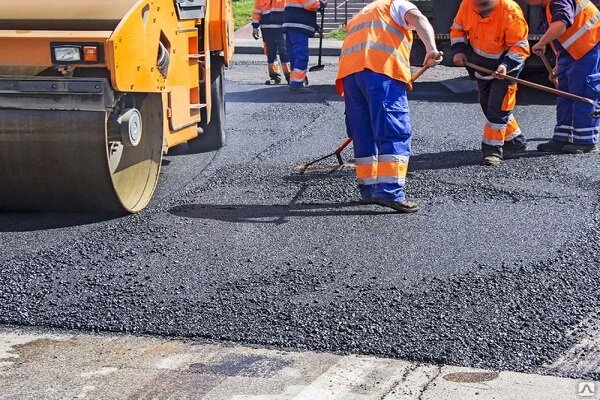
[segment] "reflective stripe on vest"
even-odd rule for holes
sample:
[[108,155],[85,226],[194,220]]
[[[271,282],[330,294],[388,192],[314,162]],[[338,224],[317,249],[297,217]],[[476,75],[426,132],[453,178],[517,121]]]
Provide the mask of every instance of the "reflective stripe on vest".
[[413,41],[412,31],[401,26],[392,19],[390,11],[392,0],[377,0],[367,6],[349,22],[346,31],[347,35],[342,48],[336,85],[339,93],[343,95],[343,78],[367,69],[405,83],[409,82],[411,78],[410,63],[410,53]]
[[[589,0],[577,0],[577,6],[573,25],[557,40],[561,45],[573,58],[577,60],[581,58],[597,45],[600,40],[600,10]],[[552,23],[552,16],[550,2],[546,9],[547,18],[549,23]]]
[[341,57],[361,51],[367,49],[373,49],[383,51],[398,59],[400,62],[408,68],[410,68],[410,64],[408,60],[402,55],[393,47],[379,42],[368,41],[349,48],[344,49],[341,53]]

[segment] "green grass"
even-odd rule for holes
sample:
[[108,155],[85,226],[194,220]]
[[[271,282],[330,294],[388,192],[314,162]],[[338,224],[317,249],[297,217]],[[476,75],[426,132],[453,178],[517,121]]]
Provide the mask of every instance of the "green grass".
[[236,30],[247,24],[251,22],[253,10],[254,10],[254,0],[233,0],[234,26]]
[[345,27],[343,26],[326,34],[325,37],[330,39],[334,39],[341,40],[345,39],[346,34]]

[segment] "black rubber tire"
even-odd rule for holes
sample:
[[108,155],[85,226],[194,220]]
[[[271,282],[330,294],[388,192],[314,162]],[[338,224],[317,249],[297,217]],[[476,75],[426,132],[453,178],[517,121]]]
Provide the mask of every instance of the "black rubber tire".
[[188,144],[194,152],[204,152],[215,151],[225,146],[226,142],[226,107],[224,83],[225,66],[223,56],[211,56],[211,94],[212,102],[210,123],[206,123],[207,119],[206,110],[202,111],[202,122],[200,125],[202,132],[198,138],[191,141]]

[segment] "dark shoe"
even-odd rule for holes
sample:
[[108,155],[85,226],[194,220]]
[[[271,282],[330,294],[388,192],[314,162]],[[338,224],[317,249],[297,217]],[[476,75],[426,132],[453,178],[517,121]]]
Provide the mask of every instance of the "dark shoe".
[[281,84],[282,80],[280,76],[278,75],[272,75],[270,79],[265,82],[266,85],[276,85]]
[[570,144],[566,142],[555,141],[557,140],[551,140],[551,141],[544,143],[538,145],[537,150],[541,152],[554,153],[560,153],[564,152],[564,147]]
[[291,79],[291,75],[289,74],[285,74],[285,78],[288,84],[290,83]]
[[388,207],[393,209],[401,213],[416,213],[421,209],[417,203],[405,200],[399,202],[387,201],[379,199],[374,199],[372,204],[376,204],[384,207]]
[[296,87],[290,86],[289,89],[290,93],[295,94],[307,94],[312,93],[312,90],[307,87]]
[[515,144],[511,142],[506,142],[503,147],[504,157],[526,152],[527,147],[527,143],[521,143]]
[[370,205],[375,204],[375,200],[372,198],[361,198],[359,201],[360,204],[365,205]]
[[502,164],[503,160],[503,158],[497,155],[486,155],[488,156],[484,156],[484,157],[481,164],[484,166],[498,166]]
[[600,152],[600,148],[596,145],[584,145],[568,144],[563,147],[563,153],[574,154],[596,153]]

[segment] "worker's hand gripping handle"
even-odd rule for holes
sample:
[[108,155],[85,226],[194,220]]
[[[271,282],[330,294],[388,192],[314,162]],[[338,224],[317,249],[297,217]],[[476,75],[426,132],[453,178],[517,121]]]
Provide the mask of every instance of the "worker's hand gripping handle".
[[[433,63],[426,60],[426,61],[422,67],[412,76],[411,80],[407,83],[408,89],[408,90],[412,91],[414,82],[418,80],[428,69],[440,64],[443,60],[443,52],[438,52],[437,57]],[[430,60],[433,61],[434,59]]]

